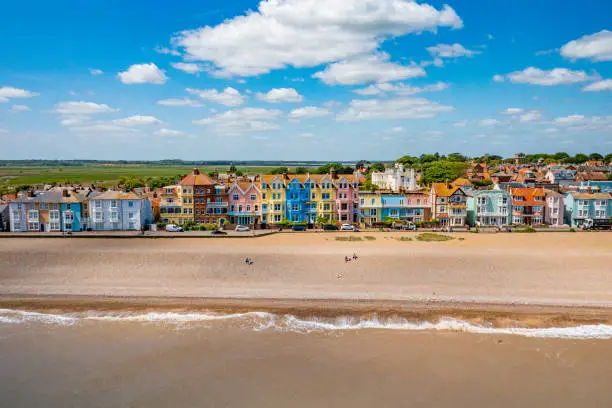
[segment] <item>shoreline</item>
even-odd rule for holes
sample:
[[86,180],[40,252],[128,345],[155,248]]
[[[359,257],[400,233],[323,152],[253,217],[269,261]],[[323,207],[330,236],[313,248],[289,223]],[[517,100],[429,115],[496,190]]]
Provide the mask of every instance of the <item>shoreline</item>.
[[173,313],[182,314],[210,312],[226,315],[254,312],[261,312],[279,315],[291,315],[300,318],[377,317],[382,318],[397,317],[415,321],[436,321],[443,318],[447,318],[502,328],[507,327],[544,328],[602,324],[612,325],[612,307],[598,307],[567,305],[512,304],[496,303],[476,303],[437,301],[429,302],[411,302],[387,300],[367,301],[341,299],[283,299],[261,298],[254,299],[222,298],[148,297],[120,296],[10,295],[0,295],[0,309],[56,314],[84,313],[88,312],[132,314],[161,313]]

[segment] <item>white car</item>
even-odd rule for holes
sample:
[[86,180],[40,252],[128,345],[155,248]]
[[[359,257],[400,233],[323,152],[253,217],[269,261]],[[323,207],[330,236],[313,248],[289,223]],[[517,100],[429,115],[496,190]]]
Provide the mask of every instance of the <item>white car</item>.
[[251,229],[247,226],[243,225],[237,225],[235,229],[236,232],[249,232],[250,230]]
[[166,224],[165,230],[168,232],[183,232],[183,228],[175,224],[168,224],[167,226]]
[[342,224],[340,230],[343,231],[356,231],[355,227],[353,225],[349,224]]

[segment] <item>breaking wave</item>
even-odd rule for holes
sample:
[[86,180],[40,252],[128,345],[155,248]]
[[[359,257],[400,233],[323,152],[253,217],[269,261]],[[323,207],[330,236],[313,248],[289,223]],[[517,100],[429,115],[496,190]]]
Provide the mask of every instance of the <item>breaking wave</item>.
[[137,322],[183,328],[200,327],[204,324],[225,321],[243,328],[257,331],[268,330],[301,333],[349,331],[369,329],[406,331],[450,331],[482,334],[515,335],[527,337],[575,339],[612,339],[612,325],[597,324],[562,327],[531,328],[519,327],[497,327],[479,324],[452,318],[441,318],[437,321],[413,321],[400,317],[388,317],[382,318],[375,316],[362,317],[344,316],[333,318],[303,318],[288,314],[283,315],[265,312],[251,312],[227,314],[212,312],[182,313],[178,312],[151,312],[147,313],[127,312],[87,312],[60,314],[54,314],[8,309],[0,309],[0,325],[36,323],[65,326],[71,326],[88,321],[119,322]]

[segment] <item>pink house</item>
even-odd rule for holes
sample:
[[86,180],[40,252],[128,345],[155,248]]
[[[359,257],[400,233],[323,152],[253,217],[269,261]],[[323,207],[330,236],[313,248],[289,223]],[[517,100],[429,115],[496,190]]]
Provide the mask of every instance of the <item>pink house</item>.
[[336,189],[336,207],[338,215],[338,220],[342,223],[349,223],[358,222],[359,216],[359,198],[358,193],[359,177],[358,173],[350,175],[338,175],[334,182]]
[[544,219],[545,224],[552,226],[560,226],[564,225],[564,196],[556,191],[546,189],[544,190],[545,194]]
[[405,191],[406,201],[406,219],[414,222],[423,221],[431,219],[431,204],[429,191],[424,190]]
[[231,224],[249,225],[264,224],[268,221],[262,218],[261,199],[261,191],[253,181],[237,181],[232,185],[228,191],[229,210],[228,214]]

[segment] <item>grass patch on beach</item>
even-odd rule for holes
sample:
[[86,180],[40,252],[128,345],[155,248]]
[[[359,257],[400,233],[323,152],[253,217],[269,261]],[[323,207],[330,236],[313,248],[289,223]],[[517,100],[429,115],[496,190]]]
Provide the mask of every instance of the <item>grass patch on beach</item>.
[[361,237],[357,236],[338,236],[340,237],[335,237],[335,240],[338,241],[352,242],[357,241],[363,241],[363,239]]
[[402,236],[403,237],[396,237],[396,240],[401,241],[410,241],[414,240],[410,237],[406,237]]
[[521,229],[517,229],[513,232],[524,233],[533,233],[537,232],[534,228],[530,227],[526,227]]
[[376,240],[376,237],[372,236],[364,236],[363,238],[367,241],[372,241]]
[[439,242],[448,241],[454,239],[453,237],[445,235],[433,233],[422,233],[418,235],[417,236],[417,240],[427,242]]

